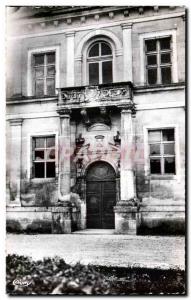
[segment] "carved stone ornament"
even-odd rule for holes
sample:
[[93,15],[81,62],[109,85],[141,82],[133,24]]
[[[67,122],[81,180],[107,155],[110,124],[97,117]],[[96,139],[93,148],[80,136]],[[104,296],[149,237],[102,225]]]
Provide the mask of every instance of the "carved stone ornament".
[[113,137],[115,138],[114,139],[115,145],[120,145],[121,144],[121,140],[120,133],[121,132],[117,131],[117,135]]
[[65,116],[69,117],[71,113],[71,110],[67,108],[61,108],[57,110],[58,113],[61,117]]
[[120,108],[122,113],[129,112],[131,112],[134,117],[136,113],[136,110],[135,103],[131,101],[131,102],[124,105],[119,105],[118,108]]
[[92,102],[96,102],[96,101],[100,102],[107,101],[126,100],[131,98],[131,94],[130,89],[128,85],[123,85],[117,86],[113,85],[105,86],[91,86],[79,88],[69,89],[61,89],[60,94],[59,104],[63,103],[66,104],[76,104]]
[[85,140],[82,136],[82,134],[79,134],[78,138],[76,138],[76,146],[79,147],[80,147],[84,144]]

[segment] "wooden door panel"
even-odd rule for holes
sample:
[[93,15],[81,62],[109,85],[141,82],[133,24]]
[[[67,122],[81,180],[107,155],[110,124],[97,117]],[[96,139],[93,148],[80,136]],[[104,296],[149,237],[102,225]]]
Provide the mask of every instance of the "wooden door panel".
[[107,182],[102,182],[102,188],[105,194],[106,193],[108,192],[115,193],[116,189],[116,185],[115,181],[105,181]]
[[114,207],[116,204],[116,191],[115,172],[109,164],[102,162],[98,162],[100,163],[95,164],[90,169],[87,175],[86,195],[87,209],[87,228],[97,228],[110,229],[114,228]]
[[101,221],[101,183],[97,182],[88,182],[87,187],[87,227],[90,228],[102,228]]

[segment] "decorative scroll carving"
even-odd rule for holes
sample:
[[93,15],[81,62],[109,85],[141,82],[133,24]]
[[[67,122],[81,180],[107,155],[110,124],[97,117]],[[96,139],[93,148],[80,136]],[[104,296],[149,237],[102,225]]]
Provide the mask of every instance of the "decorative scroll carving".
[[104,102],[109,101],[126,100],[131,99],[131,90],[129,84],[125,83],[124,84],[120,83],[122,84],[114,84],[106,86],[96,86],[80,87],[76,87],[72,89],[70,88],[59,89],[59,104],[77,104],[93,102]]
[[118,105],[118,108],[120,108],[122,113],[129,112],[131,112],[134,117],[136,113],[136,108],[135,103],[131,101],[131,102],[124,105]]

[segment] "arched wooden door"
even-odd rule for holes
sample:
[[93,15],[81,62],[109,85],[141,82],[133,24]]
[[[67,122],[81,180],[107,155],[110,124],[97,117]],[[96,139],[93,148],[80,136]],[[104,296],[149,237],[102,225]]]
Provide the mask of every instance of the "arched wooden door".
[[87,228],[93,228],[110,229],[114,228],[114,213],[113,209],[116,203],[116,189],[115,172],[113,168],[109,164],[105,162],[96,162],[89,167],[86,178],[87,182],[86,187],[87,214]]

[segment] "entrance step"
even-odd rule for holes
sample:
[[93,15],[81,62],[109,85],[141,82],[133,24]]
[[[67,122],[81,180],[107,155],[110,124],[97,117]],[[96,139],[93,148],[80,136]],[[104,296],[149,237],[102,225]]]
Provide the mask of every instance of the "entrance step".
[[114,234],[114,229],[83,229],[85,230],[81,230],[72,232],[72,234],[90,235],[110,235]]

